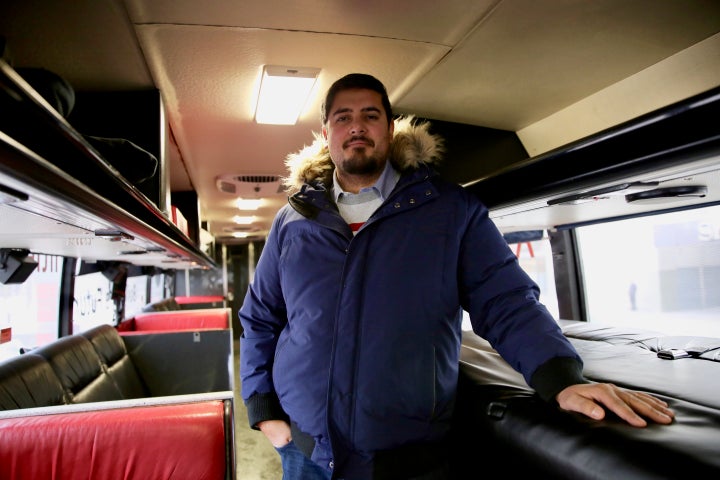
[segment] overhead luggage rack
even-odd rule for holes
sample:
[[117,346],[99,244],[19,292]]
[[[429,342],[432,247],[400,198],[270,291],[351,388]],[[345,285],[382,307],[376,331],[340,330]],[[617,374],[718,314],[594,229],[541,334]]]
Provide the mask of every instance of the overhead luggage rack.
[[5,62],[0,60],[0,179],[0,216],[3,226],[0,232],[0,247],[28,249],[32,252],[82,258],[87,260],[122,261],[137,265],[179,269],[215,267],[215,262],[196,245],[153,203],[98,154],[96,150],[55,111]]

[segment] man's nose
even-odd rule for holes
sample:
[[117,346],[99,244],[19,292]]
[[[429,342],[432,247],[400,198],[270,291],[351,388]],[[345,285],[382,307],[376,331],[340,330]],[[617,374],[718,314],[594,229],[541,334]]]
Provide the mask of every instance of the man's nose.
[[366,127],[364,123],[360,120],[356,120],[352,123],[350,131],[352,135],[362,134],[366,132]]

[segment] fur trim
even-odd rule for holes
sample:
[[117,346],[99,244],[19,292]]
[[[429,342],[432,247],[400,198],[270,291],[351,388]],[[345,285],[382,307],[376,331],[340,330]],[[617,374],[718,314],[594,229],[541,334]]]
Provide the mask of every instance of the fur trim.
[[[441,161],[444,150],[444,140],[438,135],[429,133],[430,123],[426,121],[418,122],[413,115],[395,118],[395,127],[389,157],[394,167],[400,171],[417,168],[421,163],[430,164],[436,164]],[[312,183],[319,180],[328,187],[332,184],[332,176],[335,167],[330,157],[329,150],[325,141],[320,133],[313,132],[314,140],[309,146],[305,146],[298,152],[289,154],[286,158],[285,163],[289,173],[282,181],[288,193],[292,194],[300,190],[303,184]]]

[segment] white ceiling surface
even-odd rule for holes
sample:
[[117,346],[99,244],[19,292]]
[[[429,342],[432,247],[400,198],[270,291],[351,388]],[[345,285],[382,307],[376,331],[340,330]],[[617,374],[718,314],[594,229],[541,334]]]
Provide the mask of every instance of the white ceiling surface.
[[[217,176],[229,174],[285,174],[284,158],[313,140],[312,132],[320,129],[318,116],[322,94],[338,77],[353,71],[372,73],[385,83],[397,112],[516,131],[533,155],[720,84],[720,0],[696,0],[375,0],[360,2],[321,0],[274,0],[252,1],[218,0],[76,0],[69,2],[45,0],[5,0],[0,8],[0,26],[18,66],[41,65],[63,75],[77,88],[137,88],[155,85],[165,98],[169,123],[178,147],[168,150],[171,190],[197,189],[203,220],[208,221],[211,233],[219,237],[236,211],[231,196],[216,189]],[[257,125],[252,120],[258,79],[264,64],[322,68],[316,96],[296,127]],[[280,194],[263,210],[257,228],[267,229],[276,209],[287,200]],[[649,85],[654,93],[651,99],[635,104]],[[666,62],[683,67],[682,71],[661,69]]]

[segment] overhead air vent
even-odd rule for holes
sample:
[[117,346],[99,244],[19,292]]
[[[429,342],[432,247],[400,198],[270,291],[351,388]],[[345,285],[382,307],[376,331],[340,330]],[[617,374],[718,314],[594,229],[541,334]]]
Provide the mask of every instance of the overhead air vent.
[[241,197],[263,197],[284,194],[285,190],[282,184],[282,179],[280,175],[256,174],[231,174],[218,177],[216,181],[217,187],[221,192]]
[[239,175],[235,177],[239,182],[250,183],[272,183],[277,182],[281,179],[276,175]]

